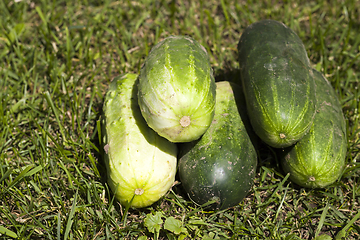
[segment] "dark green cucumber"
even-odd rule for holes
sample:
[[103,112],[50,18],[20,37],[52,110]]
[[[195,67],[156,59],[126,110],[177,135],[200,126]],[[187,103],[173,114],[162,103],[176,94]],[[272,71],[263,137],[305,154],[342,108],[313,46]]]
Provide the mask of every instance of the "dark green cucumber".
[[345,160],[347,148],[346,125],[341,106],[336,94],[331,85],[320,72],[314,70],[315,81],[316,85],[317,107],[317,111],[314,122],[308,133],[294,146],[287,148],[280,153],[280,160],[283,168],[286,173],[290,172],[290,179],[299,185],[304,187],[315,188],[320,188],[328,186],[337,180],[341,175],[345,165]]
[[302,42],[295,32],[282,23],[272,20],[263,20],[253,24],[246,28],[241,37],[238,45],[238,49],[241,78],[250,120],[255,132],[264,142],[273,147],[286,147],[292,145],[302,138],[309,129],[314,119],[316,102],[315,95],[315,87],[312,70],[305,48]]
[[253,183],[257,164],[257,155],[247,131],[242,118],[246,117],[246,113],[244,101],[241,101],[242,91],[239,85],[225,81],[221,82],[217,82],[215,114],[213,122],[200,140],[180,145],[179,167],[178,169],[180,180],[189,197],[195,202],[199,204],[204,204],[214,199],[216,201],[210,208],[217,209],[225,209],[237,205],[246,195],[251,188]]

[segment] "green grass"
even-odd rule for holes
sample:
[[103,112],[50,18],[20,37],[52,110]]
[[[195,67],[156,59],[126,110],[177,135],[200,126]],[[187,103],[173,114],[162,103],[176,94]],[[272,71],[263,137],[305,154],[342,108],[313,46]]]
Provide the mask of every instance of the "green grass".
[[[276,1],[262,0],[255,4],[251,1],[210,0],[206,1],[98,1],[88,0],[76,1],[64,0],[16,1],[4,0],[0,5],[0,238],[8,239],[138,239],[239,239],[312,239],[324,233],[336,239],[360,239],[360,125],[359,120],[360,98],[360,2],[355,0],[344,1],[324,0],[298,4],[291,1]],[[300,188],[290,182],[279,169],[275,157],[265,146],[261,151],[258,170],[254,188],[239,206],[223,211],[210,211],[189,201],[178,183],[161,201],[145,209],[126,209],[120,206],[109,190],[104,178],[105,170],[102,160],[97,131],[104,95],[110,82],[114,77],[127,72],[138,73],[145,58],[154,44],[172,34],[190,35],[198,41],[208,50],[217,80],[233,80],[238,74],[238,64],[236,60],[236,46],[242,32],[248,25],[263,18],[270,18],[284,22],[296,32],[303,41],[313,66],[325,74],[339,95],[348,126],[348,140],[347,167],[340,181],[325,189],[311,190]]]

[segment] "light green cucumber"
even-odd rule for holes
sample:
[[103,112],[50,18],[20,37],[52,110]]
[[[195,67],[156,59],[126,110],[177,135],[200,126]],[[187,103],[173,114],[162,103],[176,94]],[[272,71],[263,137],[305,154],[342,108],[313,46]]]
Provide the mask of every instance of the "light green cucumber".
[[176,145],[159,136],[158,134],[148,127],[140,112],[137,97],[137,75],[133,74],[128,74],[115,78],[111,83],[105,98],[104,107],[104,112],[102,120],[102,132],[105,152],[104,157],[107,170],[108,180],[108,184],[118,200],[124,205],[131,203],[132,207],[140,208],[148,206],[159,200],[169,189],[174,182],[177,162],[177,149]]
[[139,79],[139,104],[142,114],[148,125],[160,135],[172,142],[188,142],[198,139],[207,130],[210,125],[214,115],[216,88],[212,70],[207,52],[199,43],[190,37],[182,36],[170,36],[153,47],[146,59],[141,71]]

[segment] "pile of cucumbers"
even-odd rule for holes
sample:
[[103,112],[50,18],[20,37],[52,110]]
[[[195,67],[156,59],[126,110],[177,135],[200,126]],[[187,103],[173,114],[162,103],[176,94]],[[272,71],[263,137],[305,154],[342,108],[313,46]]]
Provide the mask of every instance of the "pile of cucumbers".
[[[104,101],[101,132],[109,186],[121,204],[138,208],[149,206],[165,195],[172,186],[177,172],[181,185],[191,200],[200,205],[208,203],[212,209],[224,209],[235,206],[247,195],[253,185],[257,166],[258,144],[262,142],[270,147],[275,148],[284,171],[294,183],[304,187],[321,188],[328,186],[340,178],[345,166],[345,160],[347,147],[346,126],[340,103],[331,85],[321,73],[312,68],[303,43],[295,32],[282,23],[272,20],[262,20],[247,27],[241,36],[238,46],[238,56],[241,76],[241,80],[215,82],[207,50],[195,40],[186,36],[170,36],[154,46],[144,62],[139,75],[129,73],[115,78],[110,85]],[[242,82],[238,86],[235,82]]]

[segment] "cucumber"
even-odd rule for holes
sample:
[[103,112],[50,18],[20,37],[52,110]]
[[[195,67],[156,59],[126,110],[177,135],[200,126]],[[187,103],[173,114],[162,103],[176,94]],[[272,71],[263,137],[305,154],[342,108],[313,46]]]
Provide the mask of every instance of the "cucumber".
[[177,146],[158,135],[158,134],[148,127],[142,116],[138,105],[137,94],[137,75],[133,74],[125,74],[114,79],[111,83],[104,102],[104,113],[102,117],[102,135],[104,147],[104,160],[107,171],[108,183],[111,189],[121,204],[125,206],[129,203],[131,207],[139,208],[148,206],[157,201],[167,192],[174,182],[176,172],[177,156]]
[[142,114],[148,125],[160,135],[172,142],[186,142],[198,139],[209,127],[214,116],[216,88],[212,70],[207,52],[199,43],[190,37],[182,36],[170,36],[153,47],[145,61],[140,73],[139,88],[139,103]]
[[317,102],[317,111],[314,122],[309,131],[300,141],[293,146],[280,151],[280,161],[283,168],[286,173],[290,173],[290,179],[294,182],[301,186],[311,188],[323,188],[335,182],[340,177],[345,166],[345,161],[347,148],[346,125],[341,106],[336,94],[331,85],[327,80],[320,72],[313,70],[315,78]]
[[278,148],[286,147],[292,145],[302,138],[308,131],[312,124],[315,114],[316,99],[315,94],[315,85],[311,66],[304,46],[302,42],[295,32],[282,23],[272,20],[263,20],[253,24],[246,28],[242,35],[238,44],[238,50],[241,78],[247,106],[249,118],[255,132],[264,142],[273,147]]
[[214,119],[210,127],[206,132],[199,140],[188,143],[179,144],[179,162],[178,171],[180,180],[183,187],[190,199],[199,204],[204,204],[210,201],[215,201],[209,208],[216,209],[224,209],[235,206],[244,198],[251,188],[253,184],[257,165],[257,154],[248,133],[252,129],[247,129],[245,124],[246,111],[243,107],[242,95],[242,91],[239,85],[225,81],[217,82],[216,105]]

